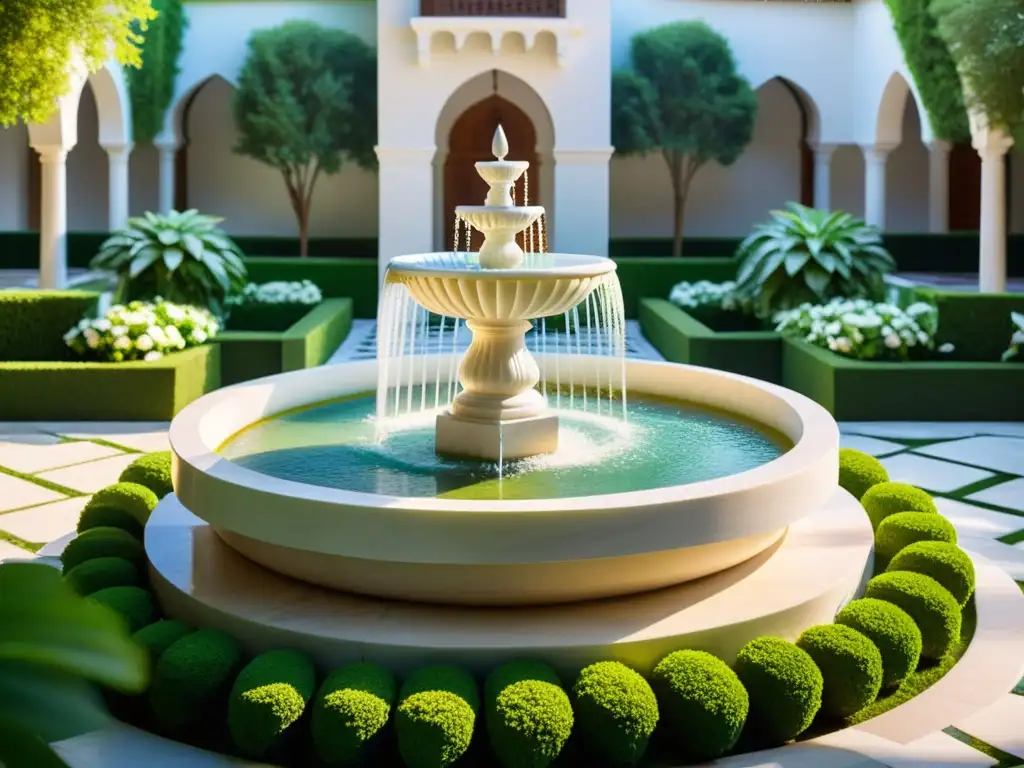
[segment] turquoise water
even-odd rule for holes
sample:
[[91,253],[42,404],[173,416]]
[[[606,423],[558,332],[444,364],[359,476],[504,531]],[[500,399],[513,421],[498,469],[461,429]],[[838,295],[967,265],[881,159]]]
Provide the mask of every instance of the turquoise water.
[[260,422],[230,439],[220,450],[225,457],[253,471],[286,480],[337,489],[393,496],[488,500],[566,498],[646,490],[697,482],[747,471],[777,458],[790,447],[783,438],[761,427],[685,403],[631,396],[627,421],[621,420],[621,408],[610,411],[606,401],[602,415],[595,414],[593,396],[586,412],[578,389],[572,407],[564,407],[570,399],[563,395],[560,415],[560,445],[557,453],[503,464],[499,471],[497,463],[443,458],[434,454],[434,411],[413,415],[402,429],[391,432],[378,444],[374,422],[376,398],[371,394],[311,406]]

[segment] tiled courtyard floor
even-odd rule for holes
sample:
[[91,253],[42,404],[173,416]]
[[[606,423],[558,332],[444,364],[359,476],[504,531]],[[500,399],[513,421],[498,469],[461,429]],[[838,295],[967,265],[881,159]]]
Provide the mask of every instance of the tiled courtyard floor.
[[[893,478],[926,488],[936,496],[941,511],[956,525],[964,547],[997,562],[1018,581],[1024,582],[1024,423],[883,423],[842,423],[842,444],[879,456]],[[48,543],[74,532],[79,512],[91,493],[116,481],[123,468],[143,452],[167,449],[166,423],[11,423],[0,423],[0,559],[30,556]],[[845,745],[833,755],[798,748],[781,751],[776,760],[763,766],[828,768],[886,766],[893,768],[939,768],[943,766],[1024,766],[1024,696],[1008,694],[989,710],[912,744],[902,746],[898,754],[858,747],[856,756],[844,750],[856,745]],[[739,757],[722,761],[722,765],[754,768]]]

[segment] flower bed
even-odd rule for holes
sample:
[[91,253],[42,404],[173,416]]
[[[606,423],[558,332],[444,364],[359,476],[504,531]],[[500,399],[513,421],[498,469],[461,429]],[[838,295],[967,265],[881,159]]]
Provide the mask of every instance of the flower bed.
[[[220,333],[214,340],[221,353],[221,380],[224,386],[275,374],[322,365],[348,336],[353,317],[353,301],[349,299],[328,299],[311,308],[303,307],[298,320],[281,331],[243,330],[229,330]],[[268,309],[274,319],[282,320],[281,309],[292,305],[272,306]],[[256,313],[254,323],[266,327],[269,321]]]
[[[732,661],[684,648],[668,654],[646,678],[618,661],[596,661],[565,681],[543,663],[510,660],[479,681],[457,666],[424,666],[401,683],[375,663],[352,663],[333,670],[317,669],[303,653],[279,649],[251,657],[237,638],[163,617],[149,587],[141,535],[143,525],[167,487],[169,457],[147,457],[145,471],[126,473],[121,483],[98,493],[82,513],[77,536],[61,554],[66,579],[76,590],[117,611],[155,662],[149,691],[136,698],[110,697],[116,713],[136,724],[198,746],[285,765],[327,764],[452,765],[464,755],[470,764],[514,768],[543,765],[672,765],[809,738],[886,712],[938,681],[966,651],[973,630],[975,571],[970,559],[947,534],[931,498],[919,489],[887,481],[884,467],[868,456],[847,450],[841,460],[841,484],[858,496],[876,531],[876,546],[886,545],[891,556],[884,571],[868,582],[865,597],[845,605],[833,624],[810,627],[794,642],[768,636],[751,640]],[[918,518],[935,519],[936,525],[921,527]]]
[[750,376],[774,383],[780,383],[782,379],[781,337],[773,331],[716,331],[676,305],[661,299],[643,299],[640,304],[639,320],[643,334],[668,361],[703,366]]

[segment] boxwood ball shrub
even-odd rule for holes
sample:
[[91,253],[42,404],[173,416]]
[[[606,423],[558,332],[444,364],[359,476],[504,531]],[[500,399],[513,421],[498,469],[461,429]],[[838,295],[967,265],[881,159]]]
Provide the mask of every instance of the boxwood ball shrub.
[[703,761],[714,759],[733,749],[741,734],[749,711],[749,698],[746,690],[733,670],[721,660],[705,651],[681,650],[668,655],[658,663],[651,676],[651,684],[657,698],[661,716],[671,735],[675,756],[682,760]]
[[868,489],[860,500],[876,531],[885,518],[898,513],[911,511],[937,514],[938,510],[931,496],[924,491],[908,484],[893,482],[883,482]]
[[572,694],[579,735],[585,748],[594,755],[599,755],[606,764],[614,766],[632,766],[637,764],[644,754],[659,719],[658,701],[650,685],[639,673],[619,662],[609,661],[595,663],[582,670],[574,685]]
[[134,633],[156,620],[158,611],[154,598],[150,592],[137,586],[116,586],[100,590],[90,595],[90,599],[105,605],[115,611],[125,620],[129,632]]
[[63,571],[65,575],[72,569],[88,560],[107,557],[121,557],[138,566],[145,565],[146,556],[142,543],[129,533],[120,528],[100,527],[87,530],[68,543],[61,555]]
[[886,468],[877,459],[863,452],[854,449],[844,448],[839,451],[839,485],[860,500],[870,487],[890,481]]
[[172,734],[182,734],[205,722],[223,722],[227,694],[243,662],[242,649],[236,640],[222,632],[212,629],[201,629],[184,637],[173,644],[161,655],[153,670],[149,701],[157,723]]
[[305,654],[290,650],[278,650],[265,653],[255,658],[240,672],[233,685],[228,703],[227,725],[234,744],[245,756],[261,759],[279,745],[287,732],[302,716],[315,691],[316,674],[313,662]]
[[466,671],[454,666],[437,665],[423,668],[413,673],[402,686],[396,712],[395,727],[399,753],[408,768],[446,768],[457,762],[465,753],[470,745],[480,704],[476,683]]
[[939,541],[957,544],[957,535],[955,527],[943,516],[929,512],[903,512],[886,517],[878,527],[875,536],[875,554],[884,562],[888,561],[904,548],[918,541]]
[[154,493],[157,498],[161,499],[173,491],[171,475],[171,451],[161,451],[144,455],[130,464],[124,469],[119,478],[119,482],[129,482],[144,486]]
[[908,613],[894,604],[874,598],[862,598],[848,603],[836,616],[834,623],[852,628],[871,640],[880,651],[882,663],[882,689],[897,688],[917,668],[922,648],[922,635],[917,625]]
[[796,644],[810,655],[823,677],[822,713],[833,718],[846,718],[858,712],[876,699],[881,688],[883,677],[883,664],[880,651],[870,639],[851,627],[841,624],[813,626],[802,634]]
[[139,570],[135,564],[123,558],[117,557],[103,557],[85,561],[68,571],[64,578],[67,584],[79,595],[87,596],[104,589],[112,587],[140,586],[142,582]]
[[790,642],[774,637],[761,637],[750,641],[740,650],[734,668],[750,699],[750,706],[747,722],[754,734],[770,744],[782,744],[795,738],[809,727],[821,707],[824,683],[821,672],[808,653]]
[[333,766],[346,766],[364,764],[380,742],[380,738],[389,722],[397,694],[397,687],[394,677],[385,669],[372,663],[355,663],[343,667],[331,673],[321,685],[312,709],[311,726],[314,748],[322,763]]
[[530,661],[514,661],[495,669],[485,681],[485,720],[490,744],[499,763],[506,768],[546,768],[558,758],[570,737],[574,723],[574,715],[571,703],[556,673],[546,664]]
[[962,609],[967,603],[975,589],[976,577],[973,563],[968,554],[954,544],[938,541],[920,541],[903,548],[893,559],[888,567],[888,571],[908,571],[923,574],[932,578],[948,590],[957,601]]
[[151,659],[155,663],[163,654],[167,650],[179,640],[194,632],[194,628],[184,622],[173,620],[163,619],[150,624],[134,633],[133,640],[148,651]]
[[916,623],[922,634],[922,658],[939,661],[952,647],[960,635],[962,617],[960,606],[951,593],[931,577],[921,574],[903,571],[892,571],[875,576],[868,584],[865,591],[865,597],[887,601],[903,609]]
[[98,527],[110,527],[121,528],[141,539],[143,529],[158,501],[156,496],[148,487],[130,482],[120,482],[96,492],[85,506],[78,522],[78,533]]

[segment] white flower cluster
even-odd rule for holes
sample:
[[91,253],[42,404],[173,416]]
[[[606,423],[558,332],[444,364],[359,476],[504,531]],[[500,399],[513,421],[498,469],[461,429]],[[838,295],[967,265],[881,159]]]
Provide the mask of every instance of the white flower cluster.
[[64,335],[64,342],[79,356],[107,362],[122,362],[138,360],[153,361],[161,358],[166,354],[202,344],[218,333],[219,327],[213,315],[205,309],[176,304],[157,298],[153,302],[133,301],[125,305],[113,305],[102,318],[85,318]]
[[744,309],[744,303],[736,296],[736,283],[732,281],[717,283],[704,280],[694,282],[683,281],[675,285],[670,293],[669,300],[673,303],[685,309],[709,308],[720,309],[727,311],[740,311]]
[[1020,352],[1020,347],[1024,345],[1024,314],[1015,312],[1011,312],[1011,318],[1014,328],[1009,347],[1003,354],[1002,359],[1004,362],[1016,357]]
[[277,305],[286,304],[315,305],[321,302],[323,298],[321,289],[315,284],[307,279],[300,281],[275,281],[262,284],[249,283],[245,288],[242,294],[234,303],[243,304],[266,304]]
[[[886,359],[907,360],[914,351],[935,349],[935,336],[938,324],[938,314],[935,306],[922,302],[915,303],[903,310],[891,304],[877,303],[863,299],[836,299],[824,305],[804,304],[792,310],[781,312],[775,318],[777,332],[799,338],[842,355],[864,360]],[[945,354],[953,351],[953,345],[944,344],[937,350]]]

